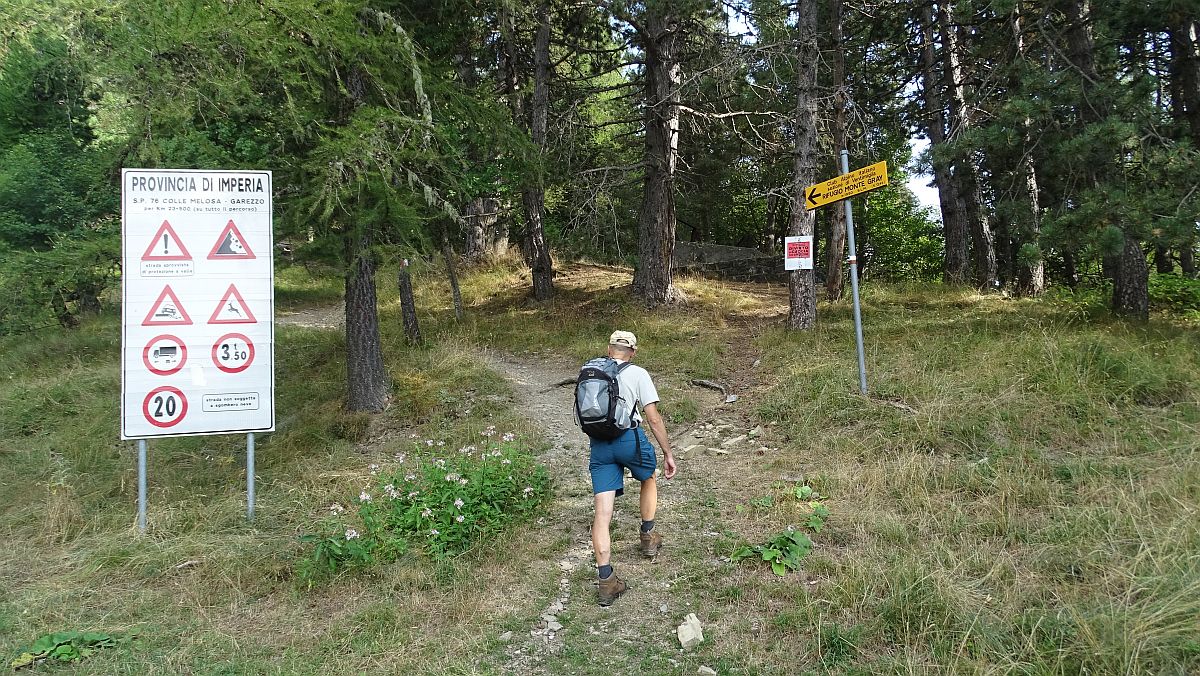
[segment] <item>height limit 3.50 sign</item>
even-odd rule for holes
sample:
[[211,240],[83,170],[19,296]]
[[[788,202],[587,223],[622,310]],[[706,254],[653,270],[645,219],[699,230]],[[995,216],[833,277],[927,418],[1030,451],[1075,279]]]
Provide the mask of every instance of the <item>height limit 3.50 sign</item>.
[[122,439],[270,431],[274,430],[272,176],[266,171],[122,170],[122,358],[121,435]]

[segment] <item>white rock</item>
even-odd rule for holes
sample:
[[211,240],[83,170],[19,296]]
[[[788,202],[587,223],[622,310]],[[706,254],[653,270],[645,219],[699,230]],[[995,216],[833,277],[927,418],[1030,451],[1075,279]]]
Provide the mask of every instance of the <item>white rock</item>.
[[704,639],[702,627],[697,617],[694,613],[689,613],[684,619],[683,623],[677,628],[677,636],[682,648],[687,649],[694,647],[702,643]]
[[716,676],[718,672],[711,668],[703,665],[698,668],[697,673],[708,676]]
[[723,447],[727,447],[735,445],[743,441],[747,438],[746,435],[739,435],[726,440],[722,444]]
[[557,617],[553,614],[546,614],[542,616],[543,620],[549,623],[556,621]]
[[755,437],[760,436],[763,432],[762,426],[757,426],[757,427],[749,431],[748,435],[751,437]]
[[660,605],[660,612],[665,613],[669,611],[668,605],[664,603],[664,604]]
[[559,631],[563,629],[563,625],[556,621],[550,621],[547,626],[547,630],[550,632],[555,632]]
[[510,642],[513,638],[513,631],[506,631],[498,637],[500,641],[506,643]]

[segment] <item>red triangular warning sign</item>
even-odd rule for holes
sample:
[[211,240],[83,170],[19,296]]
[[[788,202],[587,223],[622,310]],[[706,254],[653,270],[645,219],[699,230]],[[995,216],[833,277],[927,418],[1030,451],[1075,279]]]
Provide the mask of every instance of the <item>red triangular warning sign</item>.
[[256,319],[235,285],[231,284],[212,314],[209,320],[208,324],[230,324],[257,323]]
[[192,321],[174,292],[168,284],[160,294],[141,324],[147,326],[191,325]]
[[246,239],[238,229],[231,219],[221,232],[207,258],[211,260],[236,259],[255,259],[256,257],[250,248]]
[[157,260],[163,261],[170,260],[192,260],[191,255],[169,222],[165,219],[142,256],[142,261]]

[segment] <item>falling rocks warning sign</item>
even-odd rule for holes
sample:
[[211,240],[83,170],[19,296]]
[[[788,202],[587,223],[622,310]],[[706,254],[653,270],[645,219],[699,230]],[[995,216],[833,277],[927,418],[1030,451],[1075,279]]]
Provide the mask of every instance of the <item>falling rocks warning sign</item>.
[[272,431],[275,427],[273,304],[272,177],[268,171],[224,171],[149,169],[122,170],[122,331],[121,434],[122,439]]

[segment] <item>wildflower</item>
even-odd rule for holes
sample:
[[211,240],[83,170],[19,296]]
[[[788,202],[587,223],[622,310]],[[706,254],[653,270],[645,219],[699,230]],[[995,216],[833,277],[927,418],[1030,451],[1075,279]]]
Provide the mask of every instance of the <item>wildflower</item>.
[[389,484],[384,487],[384,491],[388,496],[390,498],[394,500],[399,498],[399,493],[394,485],[395,484]]
[[429,532],[429,536],[432,537],[439,535],[439,531],[436,529],[431,529]]
[[534,491],[533,487],[528,486],[524,488],[523,492],[525,495],[529,495],[533,493]]
[[332,514],[339,514],[345,511],[344,507],[337,503],[333,503],[329,508]]
[[419,495],[419,491],[413,490],[415,491],[410,491],[407,495],[407,499],[412,499],[418,496]]
[[439,447],[443,447],[445,446],[445,442],[440,440],[437,442],[437,446]]
[[405,475],[405,480],[408,481],[415,481],[418,477],[414,474],[409,474]]
[[502,441],[506,442],[510,442],[515,439],[515,435],[509,431],[502,436]]
[[361,536],[355,529],[348,529],[345,533],[345,537],[347,541],[357,539]]
[[445,468],[446,464],[445,465],[445,460],[441,459],[434,459],[434,464],[440,468]]
[[496,429],[494,425],[489,425],[481,434],[482,436],[489,437],[493,436],[496,432]]
[[506,458],[501,461],[501,463],[505,465],[509,465],[512,463],[511,459]]
[[408,436],[410,436],[410,439],[415,439],[419,436],[415,433],[412,433]]
[[369,469],[371,475],[376,475],[380,468],[379,464],[370,464],[368,469]]
[[435,445],[435,441],[431,439],[427,439],[425,442],[427,447],[432,447]]
[[359,500],[362,502],[370,502],[372,499],[370,494],[365,491],[360,492]]
[[464,522],[464,517],[463,515],[459,515],[455,517],[456,522],[460,523]]
[[458,483],[461,485],[466,485],[470,482],[465,478],[461,478]]
[[450,473],[445,475],[445,481],[450,482],[458,481],[462,477],[456,473]]
[[422,518],[432,518],[434,515],[433,509],[426,507],[421,513]]
[[406,459],[406,453],[397,453],[393,456],[397,463],[403,464]]
[[459,499],[456,499],[454,503],[453,503],[455,507],[460,509],[464,506],[464,502],[461,498],[457,498]]

